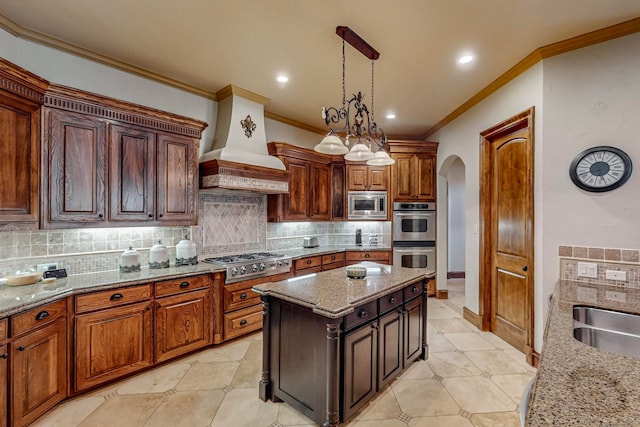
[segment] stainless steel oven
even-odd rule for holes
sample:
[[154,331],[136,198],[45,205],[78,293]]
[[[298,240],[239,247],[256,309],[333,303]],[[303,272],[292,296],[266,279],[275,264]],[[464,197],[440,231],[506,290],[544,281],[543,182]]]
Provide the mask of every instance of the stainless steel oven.
[[417,247],[409,246],[399,246],[399,242],[395,242],[393,249],[393,265],[411,268],[425,268],[436,272],[436,248],[433,246],[421,246]]
[[393,241],[396,242],[434,242],[436,239],[436,203],[415,203],[395,202],[393,205]]

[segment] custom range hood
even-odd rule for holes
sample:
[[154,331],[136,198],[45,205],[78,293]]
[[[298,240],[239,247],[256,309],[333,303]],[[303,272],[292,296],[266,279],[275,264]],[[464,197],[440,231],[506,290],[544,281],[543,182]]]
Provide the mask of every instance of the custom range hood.
[[235,86],[230,85],[217,92],[218,110],[216,127],[212,150],[202,155],[200,159],[200,189],[226,189],[250,191],[271,194],[288,193],[289,174],[281,160],[268,154],[264,122],[264,106],[269,99]]

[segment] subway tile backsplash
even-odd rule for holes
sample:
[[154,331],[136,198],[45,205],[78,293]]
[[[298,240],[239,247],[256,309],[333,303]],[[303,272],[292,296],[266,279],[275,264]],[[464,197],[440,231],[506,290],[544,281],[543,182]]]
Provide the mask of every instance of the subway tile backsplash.
[[[565,280],[579,281],[590,284],[609,285],[623,288],[640,289],[640,250],[634,249],[606,248],[561,245],[558,252],[560,261],[560,277]],[[578,262],[589,262],[597,264],[597,278],[578,277]],[[613,280],[606,278],[606,270],[622,271],[626,272],[626,281]]]

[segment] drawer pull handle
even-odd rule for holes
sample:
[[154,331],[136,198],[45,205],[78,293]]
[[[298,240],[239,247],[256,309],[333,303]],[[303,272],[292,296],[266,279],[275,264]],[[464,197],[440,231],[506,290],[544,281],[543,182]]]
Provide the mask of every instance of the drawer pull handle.
[[243,293],[240,295],[240,300],[241,298],[243,300],[247,298],[247,294],[245,293]]
[[7,359],[8,357],[8,353],[2,353],[4,354],[0,355],[1,358],[3,359]]
[[396,298],[393,296],[392,295],[389,299],[389,303],[394,304],[396,302]]
[[38,321],[42,320],[48,317],[49,317],[49,313],[46,311],[41,311],[36,315],[35,319]]
[[362,318],[367,317],[368,315],[368,314],[365,309],[361,310],[358,314],[359,317]]
[[25,346],[20,346],[19,348],[18,346],[18,351],[22,352],[23,351],[25,350]]
[[308,265],[312,263],[312,261],[311,260],[307,260],[306,263]]
[[158,214],[159,218],[163,218],[163,214],[159,214],[159,216]]
[[111,301],[117,301],[123,298],[123,295],[120,293],[114,293],[110,298]]
[[103,219],[104,215],[102,214],[98,214],[98,218],[101,219]]
[[183,289],[188,288],[189,286],[189,282],[185,282],[187,281],[180,283],[180,288]]
[[148,214],[149,219],[150,218],[153,218],[153,214]]
[[370,254],[369,253],[365,253],[364,256],[365,258],[369,258],[370,256]]
[[247,324],[247,320],[245,319],[244,319],[240,321],[240,325],[243,326]]
[[413,286],[411,291],[413,292],[411,293],[416,293],[418,290],[416,286]]
[[331,259],[332,261],[335,260],[335,256],[331,256]]

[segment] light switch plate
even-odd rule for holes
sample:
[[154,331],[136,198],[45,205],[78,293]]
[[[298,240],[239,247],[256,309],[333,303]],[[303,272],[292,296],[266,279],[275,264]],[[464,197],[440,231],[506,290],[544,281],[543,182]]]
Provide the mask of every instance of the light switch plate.
[[578,262],[577,276],[579,277],[598,278],[598,272],[597,263],[582,262]]

